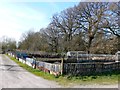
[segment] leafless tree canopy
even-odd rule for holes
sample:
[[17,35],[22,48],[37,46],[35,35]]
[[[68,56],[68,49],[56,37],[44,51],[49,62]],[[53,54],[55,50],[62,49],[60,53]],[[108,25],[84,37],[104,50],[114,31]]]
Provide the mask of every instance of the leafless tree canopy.
[[120,14],[120,9],[119,11],[120,6],[119,2],[114,3],[110,2],[111,3],[105,2],[80,2],[79,4],[73,7],[68,8],[64,10],[59,13],[52,16],[50,24],[45,28],[40,29],[40,31],[39,32],[29,31],[26,33],[24,33],[19,44],[19,49],[29,50],[38,51],[57,52],[64,52],[72,50],[77,50],[88,51],[88,53],[115,53],[120,47],[120,22],[119,18]]

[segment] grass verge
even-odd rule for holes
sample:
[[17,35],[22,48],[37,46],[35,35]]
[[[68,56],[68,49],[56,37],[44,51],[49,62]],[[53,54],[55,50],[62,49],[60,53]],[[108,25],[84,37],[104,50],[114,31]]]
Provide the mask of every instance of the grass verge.
[[45,79],[55,81],[59,83],[61,85],[67,87],[74,85],[80,84],[84,85],[89,84],[95,84],[108,85],[117,84],[118,82],[118,77],[120,77],[120,72],[116,72],[108,73],[106,75],[106,73],[98,75],[84,76],[70,76],[66,75],[55,77],[55,76],[48,73],[46,73],[37,69],[33,69],[33,68],[27,65],[20,62],[13,57],[7,55],[9,58],[15,62],[21,67],[25,69],[31,73],[37,76],[39,76]]

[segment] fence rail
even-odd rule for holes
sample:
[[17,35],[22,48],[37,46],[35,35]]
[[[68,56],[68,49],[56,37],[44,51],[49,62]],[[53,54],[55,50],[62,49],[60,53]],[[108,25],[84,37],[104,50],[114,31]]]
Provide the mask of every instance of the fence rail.
[[81,60],[114,60],[116,56],[115,55],[111,55],[101,54],[80,54],[76,55],[70,56],[68,58],[76,59]]
[[64,63],[63,69],[64,68],[63,70],[65,71],[63,71],[64,73],[64,74],[79,75],[86,75],[94,73],[102,73],[108,71],[110,72],[116,70],[116,71],[120,70],[120,62],[113,62],[109,63]]

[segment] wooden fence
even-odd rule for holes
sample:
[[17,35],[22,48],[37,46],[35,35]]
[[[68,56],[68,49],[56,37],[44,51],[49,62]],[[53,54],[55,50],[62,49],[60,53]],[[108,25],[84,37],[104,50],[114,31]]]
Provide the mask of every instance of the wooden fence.
[[[67,60],[63,60],[62,58],[56,59],[58,58],[51,59],[53,58],[46,58],[48,59],[44,58],[45,59],[41,58],[39,60],[41,61],[36,61],[35,59],[31,58],[28,57],[23,59],[24,58],[22,58],[17,59],[21,62],[26,64],[34,68],[36,68],[45,72],[48,72],[55,75],[63,74],[67,75],[71,74],[69,75],[86,75],[96,73],[100,73],[107,72],[116,71],[120,70],[120,62],[115,62],[115,55],[100,55],[90,54],[92,55],[85,54],[87,55],[83,54],[82,55],[78,57],[78,59],[71,58],[67,58]],[[13,57],[18,58],[16,54],[14,53],[8,53],[8,55],[11,55]],[[86,61],[86,57],[91,57],[87,60]],[[56,61],[57,59],[58,63],[55,63]],[[51,60],[53,63],[49,63]],[[55,62],[53,62],[54,60]],[[91,58],[93,59],[90,59]]]
[[100,73],[107,72],[116,71],[120,70],[120,62],[113,62],[109,63],[64,63],[63,68],[63,73],[69,75],[69,74],[72,75],[87,75],[95,73]]

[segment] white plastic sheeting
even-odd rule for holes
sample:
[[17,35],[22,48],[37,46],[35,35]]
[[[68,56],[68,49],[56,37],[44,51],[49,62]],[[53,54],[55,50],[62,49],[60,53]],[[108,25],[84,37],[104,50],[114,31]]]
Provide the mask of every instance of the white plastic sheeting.
[[27,65],[32,67],[33,66],[33,62],[36,61],[32,58],[26,58],[26,63]]
[[42,67],[48,70],[55,72],[60,72],[61,70],[61,64],[56,64],[52,63],[54,64],[50,63],[39,61],[38,67]]

